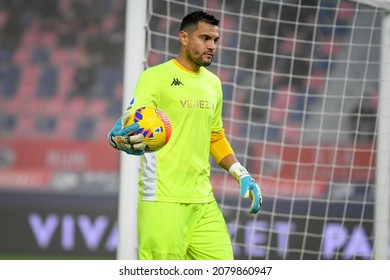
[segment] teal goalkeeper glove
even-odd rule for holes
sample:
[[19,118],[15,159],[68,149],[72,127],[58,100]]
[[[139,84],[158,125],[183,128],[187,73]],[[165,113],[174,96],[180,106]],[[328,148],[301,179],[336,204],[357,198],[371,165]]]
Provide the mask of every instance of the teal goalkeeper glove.
[[250,208],[249,213],[256,214],[259,210],[262,204],[262,194],[259,185],[255,181],[250,175],[246,168],[242,166],[239,162],[235,162],[229,169],[229,173],[232,174],[239,184],[240,188],[240,193],[241,197],[251,199],[252,201]]
[[145,137],[141,134],[137,134],[133,135],[132,134],[137,131],[139,127],[139,123],[134,123],[128,126],[125,126],[130,116],[130,115],[127,111],[119,118],[113,127],[108,134],[108,138],[110,145],[116,149],[120,150],[132,155],[140,155],[144,154],[144,150],[146,146],[142,141]]

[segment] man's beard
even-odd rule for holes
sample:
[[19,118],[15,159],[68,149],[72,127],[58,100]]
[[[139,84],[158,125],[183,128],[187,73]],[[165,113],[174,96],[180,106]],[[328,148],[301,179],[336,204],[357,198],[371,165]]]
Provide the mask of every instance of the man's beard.
[[212,61],[212,57],[211,59],[206,61],[202,59],[202,57],[204,54],[197,56],[192,55],[189,51],[188,55],[192,61],[196,63],[199,66],[207,67],[207,66],[211,65]]

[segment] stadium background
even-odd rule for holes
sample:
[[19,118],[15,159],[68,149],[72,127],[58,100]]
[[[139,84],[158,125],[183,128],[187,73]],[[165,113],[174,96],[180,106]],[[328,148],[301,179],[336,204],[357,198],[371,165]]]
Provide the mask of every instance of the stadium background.
[[[122,109],[123,74],[126,1],[22,0],[14,1],[0,0],[0,259],[18,258],[114,259],[117,245],[117,223],[119,154],[107,144],[106,136]],[[243,212],[238,213],[240,225],[234,223],[238,214],[231,209],[237,204],[237,192],[223,197],[229,230],[235,235],[235,258],[273,259],[322,258],[371,258],[373,204],[348,204],[337,202],[330,205],[321,202],[278,200],[269,199],[262,209],[269,214],[277,207],[278,213],[266,215],[255,221]],[[258,170],[262,154],[252,145],[249,154],[245,143],[234,135],[246,135],[250,138],[259,138],[268,145],[267,152],[284,149],[286,158],[294,158],[297,150],[280,145],[284,141],[296,144],[300,136],[294,130],[302,124],[304,112],[302,105],[310,103],[312,109],[319,105],[319,96],[325,86],[324,75],[330,71],[330,64],[320,60],[313,66],[314,72],[307,73],[304,58],[294,65],[293,75],[300,77],[293,80],[294,87],[300,88],[310,76],[309,95],[290,104],[293,113],[284,132],[277,124],[285,116],[277,109],[285,105],[285,94],[271,103],[269,91],[263,90],[269,78],[266,73],[273,67],[278,67],[280,77],[291,72],[291,61],[284,59],[292,49],[287,39],[280,49],[281,60],[272,65],[273,44],[264,40],[261,51],[264,55],[256,69],[265,74],[258,78],[256,100],[248,100],[248,94],[236,94],[237,89],[230,83],[237,55],[232,49],[237,41],[234,33],[222,35],[222,43],[226,46],[215,61],[215,70],[223,81],[225,93],[225,126],[240,159],[246,162],[251,170]],[[169,55],[158,51],[168,45],[171,54],[176,52],[178,45],[173,42],[175,34],[168,38],[164,34],[167,21],[155,15],[148,19],[153,40],[146,64],[153,65],[168,59]],[[340,27],[333,30],[322,30],[323,48],[317,50],[320,57],[343,55],[343,50],[329,44],[326,32],[335,32],[339,39],[349,36],[347,28],[354,16],[351,12],[339,13],[337,17],[328,10],[319,16],[324,22],[333,21]],[[359,201],[362,196],[372,202],[372,152],[358,156],[358,180],[349,196]],[[340,227],[348,232],[344,247],[335,253],[331,244],[328,252],[323,247],[322,232]],[[374,80],[365,84],[370,113],[367,118],[368,128],[375,128],[378,83]],[[319,183],[309,189],[293,190],[303,197],[309,192],[317,197],[345,195],[337,192],[329,194],[328,184]],[[236,77],[238,83],[244,87],[248,83],[246,65],[251,64],[251,57],[240,54],[240,70]],[[246,246],[247,239],[255,227],[263,229],[251,240],[262,244],[266,232],[272,232],[269,243],[272,248]],[[286,9],[279,19],[286,24],[280,33],[289,38],[289,23],[295,21],[287,4]],[[359,145],[371,145],[375,131],[360,134]],[[300,1],[307,5],[334,6],[338,1]],[[171,17],[181,18],[184,12],[180,5],[171,5]],[[157,13],[166,13],[167,1],[153,1]],[[264,18],[271,18],[278,7],[270,5],[262,11]],[[339,181],[350,174],[350,168],[341,168],[336,171]],[[217,199],[223,199],[219,196],[220,172],[212,178],[215,183]],[[287,176],[295,171],[294,165],[286,164],[281,172]],[[235,18],[225,17],[224,27],[234,29]],[[227,1],[226,10],[237,10],[239,1]],[[270,179],[264,186],[265,194],[275,193]],[[232,111],[237,120],[255,119],[256,122],[232,122],[229,118]],[[277,125],[266,127],[268,110],[273,110],[271,121]],[[358,98],[344,109],[347,116],[358,102]],[[341,142],[348,146],[352,142],[350,135],[344,134]],[[206,1],[209,7],[220,7],[221,0]],[[361,242],[364,238],[364,245],[359,251],[353,250],[355,242]],[[291,188],[277,190],[283,196],[290,196]],[[312,235],[290,234],[308,229],[312,229]],[[310,21],[310,13],[301,15],[302,24]],[[249,36],[240,49],[248,49],[251,43]],[[323,159],[331,158],[333,154],[325,149]],[[324,141],[331,141],[334,136],[323,134]],[[204,1],[186,1],[201,7]],[[317,125],[314,113],[308,125]],[[341,215],[346,215],[350,221],[340,223]],[[282,77],[278,86],[282,92],[285,86]],[[308,149],[304,152],[308,157],[317,151]],[[340,153],[339,158],[348,158],[347,150]],[[248,103],[256,103],[255,109],[248,110]],[[310,211],[310,219],[298,216]],[[358,224],[353,220],[366,218],[366,222]],[[374,77],[380,71],[374,68],[370,72]],[[344,1],[346,7],[354,6],[352,2]],[[315,140],[319,135],[309,135],[308,139]],[[272,20],[268,28],[264,33],[272,31]],[[370,59],[376,62],[378,58],[374,53]],[[292,214],[298,215],[295,219],[285,218]],[[248,4],[246,14],[253,8]],[[308,168],[303,175],[313,172]],[[294,53],[299,58],[304,53]],[[294,5],[299,1],[288,1]],[[304,253],[299,249],[306,248]]]

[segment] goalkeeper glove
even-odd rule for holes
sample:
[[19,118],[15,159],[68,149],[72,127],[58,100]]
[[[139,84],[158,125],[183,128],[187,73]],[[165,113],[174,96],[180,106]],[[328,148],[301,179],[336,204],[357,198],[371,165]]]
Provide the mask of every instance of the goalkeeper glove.
[[143,134],[139,134],[131,135],[139,129],[139,123],[134,123],[128,126],[126,124],[130,116],[130,113],[126,112],[119,118],[107,136],[111,146],[117,149],[125,152],[132,155],[140,155],[144,154],[144,150],[146,146],[142,141],[144,138]]
[[249,213],[256,214],[259,210],[262,203],[262,194],[259,185],[255,181],[250,175],[246,168],[242,166],[239,162],[235,162],[229,169],[229,173],[233,175],[233,176],[239,184],[240,188],[240,193],[241,197],[251,199],[252,201],[250,208]]

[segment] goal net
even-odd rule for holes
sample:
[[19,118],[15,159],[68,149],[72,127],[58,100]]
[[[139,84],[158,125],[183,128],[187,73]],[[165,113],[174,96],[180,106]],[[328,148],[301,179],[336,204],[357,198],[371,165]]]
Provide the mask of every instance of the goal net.
[[[255,216],[248,214],[248,201],[240,199],[237,185],[226,172],[212,162],[212,180],[216,196],[225,215],[237,259],[360,259],[389,258],[388,185],[389,175],[387,146],[380,137],[388,137],[386,127],[379,121],[389,111],[385,102],[388,98],[381,93],[389,81],[383,72],[390,53],[382,48],[386,32],[386,2],[382,1],[355,1],[333,0],[261,0],[230,1],[226,0],[202,0],[168,1],[148,1],[146,67],[174,58],[179,49],[177,37],[181,18],[187,13],[201,8],[220,19],[218,50],[210,69],[222,79],[224,93],[224,106],[223,117],[226,133],[239,159],[256,179],[262,189],[264,202],[260,212]],[[374,254],[380,247],[383,253]]]

